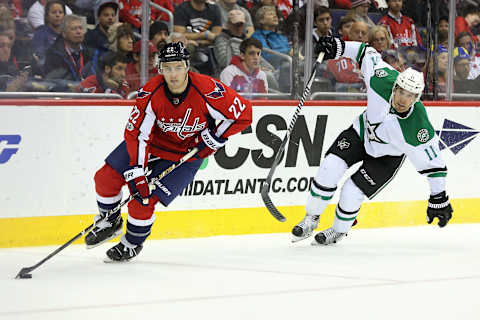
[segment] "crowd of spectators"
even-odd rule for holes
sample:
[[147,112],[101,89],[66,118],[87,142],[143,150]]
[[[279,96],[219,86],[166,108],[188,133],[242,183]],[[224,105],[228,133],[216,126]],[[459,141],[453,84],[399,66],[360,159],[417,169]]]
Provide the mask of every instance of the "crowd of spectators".
[[[142,87],[140,76],[140,60],[142,13],[140,0],[0,0],[0,91],[41,91],[107,93],[116,93],[124,97]],[[148,52],[148,77],[156,75],[155,61],[158,50],[167,42],[183,41],[191,53],[191,66],[193,70],[216,77],[239,92],[250,93],[289,92],[291,88],[293,26],[298,27],[301,65],[305,63],[305,45],[306,5],[300,0],[300,10],[294,13],[292,0],[150,0],[157,5],[151,7]],[[429,75],[427,89],[433,89],[432,74],[437,71],[435,83],[440,92],[445,91],[447,74],[452,71],[454,80],[454,92],[469,93],[480,93],[480,1],[457,1],[457,16],[455,22],[455,43],[448,43],[448,0],[439,0],[441,17],[435,23],[438,27],[438,46],[427,49],[426,0],[313,0],[314,22],[311,39],[313,48],[321,36],[332,35],[348,40],[366,42],[381,53],[384,60],[400,71],[410,66]],[[365,86],[357,63],[346,57],[324,63],[317,71],[317,77],[327,90],[341,92],[364,92]],[[448,49],[451,45],[454,49],[453,70],[448,70]]]

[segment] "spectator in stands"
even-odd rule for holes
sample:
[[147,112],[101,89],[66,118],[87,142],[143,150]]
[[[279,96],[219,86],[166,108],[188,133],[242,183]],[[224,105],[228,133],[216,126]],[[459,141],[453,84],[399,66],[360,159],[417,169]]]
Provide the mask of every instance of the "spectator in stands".
[[[141,41],[137,41],[134,47],[133,52],[133,62],[128,63],[126,70],[126,80],[128,83],[131,91],[135,91],[142,87],[144,83],[141,83],[140,74],[140,61]],[[149,56],[148,75],[148,79],[152,78],[158,74],[158,70],[155,66],[156,58],[156,54],[158,51],[157,47],[153,45],[153,44],[150,40],[148,44]]]
[[19,19],[23,16],[22,1],[18,0],[1,0],[0,3],[0,11],[2,7],[3,8],[7,9],[11,13],[13,18],[15,19]]
[[[330,79],[336,92],[364,92],[365,88],[359,66],[357,62],[345,57],[334,60],[328,60],[327,65],[326,78]],[[368,25],[360,20],[353,23],[348,36],[348,39],[352,41],[367,42],[368,40]]]
[[405,65],[403,61],[403,59],[396,49],[388,49],[383,51],[382,50],[381,56],[382,54],[382,59],[393,67],[398,71],[401,72],[405,70]]
[[[446,82],[448,66],[448,53],[445,51],[437,51],[432,54],[437,55],[437,64],[438,68],[437,79],[437,84],[438,92],[442,93],[446,93]],[[433,79],[434,63],[433,57],[429,60],[429,64],[428,64],[430,79],[427,79],[426,75],[426,71],[427,65],[424,66],[423,71],[425,76],[426,82],[428,85],[428,91],[433,93]]]
[[234,10],[242,11],[245,18],[245,21],[243,27],[246,30],[242,30],[248,39],[254,32],[254,28],[251,16],[249,12],[245,8],[238,5],[235,0],[219,0],[215,3],[217,3],[220,9],[222,26],[225,28],[228,22],[228,13]]
[[242,10],[231,10],[228,14],[228,20],[222,32],[215,38],[214,53],[219,69],[223,70],[228,65],[232,59],[233,55],[239,55],[240,53],[239,47],[241,41],[247,38],[244,29],[244,25],[246,21],[246,18]]
[[332,29],[331,31],[332,23],[332,17],[329,8],[324,6],[320,6],[314,9],[314,26],[315,24],[313,35],[315,41],[314,45],[318,41],[319,37],[324,36],[332,35]]
[[[131,24],[138,32],[141,28],[141,23],[142,25],[141,16],[142,9],[141,11],[142,0],[120,0],[120,7],[119,16],[121,21]],[[150,24],[158,20],[168,21],[170,19],[166,13],[159,10],[153,6],[151,6],[150,19]],[[174,11],[173,5],[170,0],[151,0],[156,4],[172,12]]]
[[[312,33],[313,40],[312,45],[312,65],[317,58],[314,53],[315,48],[321,36],[328,36],[333,34],[331,29],[332,23],[332,17],[329,8],[324,6],[320,6],[314,9],[314,24],[315,26]],[[305,57],[305,49],[303,45],[301,48],[301,52]]]
[[389,32],[388,32],[386,28],[382,26],[376,26],[372,28],[371,28],[369,32],[369,36],[368,40],[369,44],[373,46],[380,54],[384,51],[392,48],[392,43]]
[[[202,73],[213,74],[216,67],[213,58],[213,51],[209,47],[222,30],[221,15],[218,5],[209,3],[204,0],[193,0],[182,3],[174,9],[174,31],[183,33],[189,41],[188,49],[191,53],[191,64]],[[190,43],[190,40],[194,40],[196,43]]]
[[0,34],[0,91],[5,91],[9,92],[22,91],[24,85],[28,78],[28,71],[20,72],[17,66],[14,62],[11,55],[11,43],[8,35],[4,34]]
[[262,43],[253,37],[242,41],[240,45],[240,50],[241,54],[232,58],[231,64],[222,71],[220,75],[220,80],[230,87],[238,92],[249,93],[268,93],[268,84],[266,75],[260,68],[260,63],[262,47]]
[[[284,35],[277,32],[278,20],[276,9],[272,6],[264,6],[258,10],[256,14],[255,19],[259,27],[251,36],[257,39],[262,43],[263,48],[267,48],[288,55],[291,49],[288,40]],[[280,57],[269,53],[262,52],[262,56],[277,69],[283,62]]]
[[443,16],[439,18],[438,31],[441,32],[447,32],[448,35],[449,24],[449,20],[448,16]]
[[[27,17],[28,21],[34,30],[35,29],[39,27],[39,26],[44,24],[45,20],[44,16],[45,14],[45,8],[44,8],[47,2],[47,0],[38,0],[29,8]],[[72,14],[72,10],[67,6],[65,6],[65,13],[68,15]]]
[[16,25],[12,15],[9,10],[0,10],[0,33],[8,36],[10,41],[12,61],[16,64],[19,69],[22,69],[26,66],[32,64],[33,57],[33,53],[31,49],[31,40],[23,38],[18,37],[16,30]]
[[76,92],[93,93],[117,93],[125,98],[130,91],[130,88],[126,80],[126,69],[128,61],[124,55],[114,52],[109,52],[103,55],[98,64],[99,68],[97,74],[91,75],[82,81],[76,88]]
[[470,57],[466,49],[462,47],[455,47],[454,50],[454,79],[457,80],[467,80],[468,76],[470,72]]
[[62,0],[49,0],[45,6],[45,23],[36,29],[32,41],[32,49],[35,56],[35,59],[39,68],[43,68],[45,61],[47,49],[52,46],[60,34],[61,30],[60,29],[61,23],[65,15],[65,6]]
[[402,14],[401,12],[403,4],[403,0],[388,0],[388,13],[379,20],[379,24],[385,26],[389,33],[393,41],[395,49],[401,46],[422,46],[422,43],[420,35],[418,32],[412,19]]
[[[277,4],[277,0],[255,0],[254,3],[252,1],[252,6],[247,6],[250,14],[253,19],[254,26],[255,30],[258,26],[255,20],[255,16],[257,12],[261,7],[266,6],[273,6],[276,8],[278,20],[279,22],[278,29],[284,31],[285,29],[286,20],[294,17],[290,15],[286,18],[283,17],[282,11],[279,10]],[[299,19],[300,24],[299,27],[299,36],[302,36],[301,26],[301,22],[305,20],[305,14],[302,15],[302,10],[300,10],[299,14],[302,18]],[[288,22],[291,27],[292,26],[293,20]],[[303,32],[304,34],[304,29]]]
[[346,14],[351,17],[356,21],[360,21],[365,23],[370,27],[374,27],[376,24],[372,21],[368,15],[368,11],[370,7],[371,1],[369,0],[351,0],[351,7],[352,9]]
[[101,0],[96,13],[95,14],[98,22],[94,30],[90,30],[86,33],[85,40],[85,44],[91,48],[95,50],[94,60],[96,60],[109,50],[109,46],[108,31],[111,26],[117,22],[118,5],[117,2],[110,0]]
[[[88,48],[82,45],[86,31],[86,18],[71,14],[73,15],[66,15],[62,21],[61,28],[61,34],[54,43],[47,51],[45,66],[45,78],[58,80],[61,79],[76,82],[83,80],[82,75],[82,71],[84,67],[92,58],[92,51]],[[79,83],[66,83],[67,90],[73,90]]]
[[369,30],[369,25],[366,23],[362,21],[355,21],[352,25],[352,26],[348,35],[348,40],[353,41],[357,41],[366,43],[368,42]]
[[473,79],[469,79],[470,69],[470,58],[466,49],[461,47],[456,47],[454,50],[454,72],[455,70],[454,79],[454,91],[457,93],[480,93],[480,78]]
[[469,80],[476,79],[480,74],[480,52],[478,52],[473,42],[471,35],[466,32],[460,32],[456,37],[455,46],[462,47],[466,49],[470,57],[470,73],[468,77]]
[[472,38],[475,43],[479,41],[479,38],[473,34],[471,29],[477,26],[480,22],[480,13],[479,8],[474,6],[468,6],[464,11],[462,16],[457,16],[455,20],[455,37],[461,32],[466,32],[470,34]]
[[133,60],[132,54],[134,41],[134,34],[131,25],[127,23],[115,23],[109,28],[108,32],[109,46],[109,50],[123,54],[132,62]]
[[347,40],[349,32],[355,20],[352,16],[345,15],[340,18],[337,28],[337,33],[343,40]]
[[162,21],[156,21],[150,26],[149,33],[149,39],[158,50],[160,50],[167,42],[168,37],[170,33],[168,27],[166,23]]
[[[242,25],[244,20],[243,12],[238,10],[233,10],[229,12],[228,18],[227,27],[223,29],[220,35],[216,37],[215,41],[214,50],[215,58],[218,64],[218,68],[221,70],[225,69],[230,63],[233,56],[240,55],[240,45],[241,41],[247,38],[244,32],[244,29]],[[278,88],[278,83],[274,76],[274,69],[272,65],[262,57],[260,63],[261,70],[265,72],[267,76],[268,82],[270,84],[276,89]]]

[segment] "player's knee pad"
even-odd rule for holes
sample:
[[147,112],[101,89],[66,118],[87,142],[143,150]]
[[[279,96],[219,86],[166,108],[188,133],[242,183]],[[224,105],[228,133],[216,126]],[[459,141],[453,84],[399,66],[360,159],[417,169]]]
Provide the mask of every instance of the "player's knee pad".
[[332,188],[336,187],[338,182],[345,173],[348,168],[348,166],[346,162],[335,154],[328,154],[322,161],[315,177],[315,181],[325,187]]
[[118,195],[121,191],[122,186],[126,183],[122,175],[114,170],[110,165],[106,164],[96,172],[94,177],[96,192],[99,196],[105,197],[109,197]]
[[151,218],[154,212],[155,205],[158,201],[158,198],[156,196],[152,196],[149,200],[149,202],[148,206],[141,205],[137,200],[133,200],[128,203],[128,212],[129,216],[135,219],[140,220],[147,220]]

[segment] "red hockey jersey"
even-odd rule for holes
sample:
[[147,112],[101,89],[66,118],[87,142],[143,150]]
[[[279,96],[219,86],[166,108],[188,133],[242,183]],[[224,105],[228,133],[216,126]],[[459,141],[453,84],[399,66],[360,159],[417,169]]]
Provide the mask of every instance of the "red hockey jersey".
[[421,38],[416,28],[412,19],[402,14],[400,19],[395,18],[391,14],[387,14],[379,20],[378,24],[386,27],[389,32],[391,37],[393,41],[393,45],[397,48],[401,46],[422,46]]
[[205,75],[189,72],[189,82],[185,94],[180,98],[172,97],[162,75],[158,75],[145,84],[145,86],[138,91],[136,103],[132,111],[125,130],[125,140],[131,161],[130,165],[146,165],[149,155],[172,161],[177,161],[188,152],[189,146],[193,145],[196,137],[207,127],[218,137],[226,138],[241,131],[250,125],[252,120],[252,107],[250,102],[239,95],[220,81]]

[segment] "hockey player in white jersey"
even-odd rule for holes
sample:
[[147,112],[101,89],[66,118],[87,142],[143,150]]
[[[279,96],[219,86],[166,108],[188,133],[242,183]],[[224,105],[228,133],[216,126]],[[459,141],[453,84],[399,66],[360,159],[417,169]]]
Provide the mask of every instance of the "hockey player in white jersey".
[[350,58],[358,62],[367,88],[367,108],[354,122],[349,128],[340,133],[321,163],[313,182],[307,202],[305,218],[292,229],[293,242],[308,238],[318,226],[320,216],[337,190],[337,184],[347,169],[356,163],[362,162],[360,168],[346,180],[342,188],[332,227],[318,233],[314,238],[312,245],[322,244],[327,245],[339,241],[347,234],[355,220],[365,197],[371,199],[391,181],[401,166],[405,158],[409,158],[418,172],[427,178],[430,188],[430,194],[427,211],[427,221],[430,225],[436,217],[440,227],[444,227],[452,217],[452,208],[445,190],[447,169],[441,156],[437,137],[427,115],[426,110],[420,99],[424,86],[423,74],[410,68],[400,73],[381,59],[381,55],[373,48],[360,42],[345,41],[329,36],[320,38],[316,51],[325,53],[324,59],[337,59],[342,56]]

